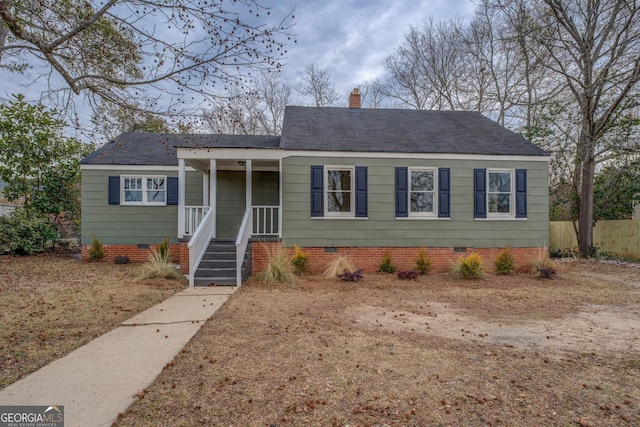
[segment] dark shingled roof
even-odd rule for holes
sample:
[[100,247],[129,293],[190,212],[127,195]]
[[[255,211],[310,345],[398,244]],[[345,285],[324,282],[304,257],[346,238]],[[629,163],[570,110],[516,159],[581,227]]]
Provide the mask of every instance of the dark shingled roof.
[[278,148],[280,137],[274,136],[219,135],[193,134],[165,134],[143,133],[123,133],[94,152],[81,161],[81,164],[106,165],[145,165],[178,166],[178,161],[175,147],[232,148]]
[[476,112],[450,111],[435,111],[396,109],[363,109],[296,107],[286,107],[280,147],[287,150],[304,150],[327,151],[425,153],[536,156],[548,156],[546,152],[528,141],[524,138]]
[[81,164],[108,165],[177,165],[176,147],[209,148],[251,148],[313,151],[415,153],[535,156],[548,156],[546,152],[515,133],[476,112],[450,111],[434,111],[399,109],[364,109],[297,107],[290,107],[284,111],[283,136],[181,134],[123,133],[82,160]]

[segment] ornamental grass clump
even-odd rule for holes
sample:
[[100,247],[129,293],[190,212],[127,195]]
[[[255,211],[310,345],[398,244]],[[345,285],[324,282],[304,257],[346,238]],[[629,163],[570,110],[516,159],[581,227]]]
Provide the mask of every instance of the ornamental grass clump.
[[267,249],[267,263],[265,269],[256,276],[258,281],[268,286],[280,283],[285,284],[293,284],[296,282],[295,269],[289,253],[279,245],[274,249]]
[[531,274],[538,277],[543,278],[551,279],[556,273],[556,265],[554,261],[549,257],[549,253],[546,249],[538,251],[538,256],[532,261]]
[[415,260],[415,264],[413,270],[418,272],[421,275],[426,275],[430,271],[432,266],[432,262],[430,258],[426,255],[426,251],[423,247]]
[[393,266],[392,263],[392,259],[391,252],[387,250],[384,255],[379,265],[379,267],[378,271],[381,272],[388,273],[392,273],[396,272],[397,268],[397,267]]
[[168,239],[164,239],[160,245],[152,250],[146,263],[141,267],[141,271],[139,277],[140,280],[152,278],[162,278],[178,280],[183,278],[183,276],[174,266],[171,259],[171,255],[169,249],[169,243]]
[[296,274],[306,274],[309,270],[309,254],[303,252],[299,246],[295,245],[294,248],[295,253],[291,260],[294,270]]
[[508,247],[503,248],[494,261],[494,265],[496,269],[496,274],[510,274],[515,268],[515,259],[512,254],[509,245]]
[[322,277],[329,278],[335,278],[339,275],[348,272],[352,272],[356,270],[348,255],[337,255],[330,261],[325,270]]
[[454,274],[463,278],[468,279],[478,279],[482,277],[484,272],[483,273],[482,257],[476,253],[472,253],[467,256],[459,258],[457,263],[452,268]]

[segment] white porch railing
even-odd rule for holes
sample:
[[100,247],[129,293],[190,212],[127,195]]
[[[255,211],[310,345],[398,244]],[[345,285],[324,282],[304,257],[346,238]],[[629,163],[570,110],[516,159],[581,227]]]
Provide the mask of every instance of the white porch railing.
[[253,206],[253,220],[252,235],[279,235],[279,214],[280,210],[279,206]]
[[193,235],[205,216],[209,210],[209,206],[185,206],[184,227],[184,235]]
[[239,287],[242,283],[242,265],[249,240],[251,236],[253,210],[249,207],[245,212],[239,232],[235,243],[236,249],[236,283]]
[[215,220],[214,210],[209,210],[202,219],[202,220],[194,232],[188,244],[189,254],[189,286],[193,287],[194,285],[195,273],[214,234],[215,228],[214,220]]

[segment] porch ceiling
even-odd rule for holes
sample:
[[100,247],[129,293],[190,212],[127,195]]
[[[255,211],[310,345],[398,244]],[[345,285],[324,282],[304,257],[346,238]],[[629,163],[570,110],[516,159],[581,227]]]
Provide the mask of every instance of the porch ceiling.
[[[218,170],[242,171],[246,170],[246,159],[228,160],[216,160],[216,166]],[[261,160],[252,160],[252,171],[279,171],[279,160]],[[185,159],[185,164],[203,172],[208,173],[209,169],[209,159]]]

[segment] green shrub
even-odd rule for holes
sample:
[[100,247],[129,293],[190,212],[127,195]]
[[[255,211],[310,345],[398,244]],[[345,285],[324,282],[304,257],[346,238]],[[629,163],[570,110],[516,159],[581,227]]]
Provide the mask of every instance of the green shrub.
[[267,264],[265,270],[257,274],[257,279],[264,284],[269,286],[278,283],[291,284],[295,283],[296,279],[293,265],[290,257],[287,251],[280,246],[277,246],[276,249],[267,251]]
[[158,248],[151,251],[148,261],[142,266],[139,279],[158,278],[177,279],[183,279],[183,275],[173,266],[169,251],[161,250],[159,246]]
[[298,245],[294,246],[295,253],[291,260],[293,266],[296,274],[306,274],[309,269],[309,255],[302,251]]
[[386,251],[380,263],[378,271],[380,272],[389,273],[394,273],[397,269],[396,267],[392,265],[392,257],[390,251]]
[[496,269],[496,273],[501,274],[510,274],[515,268],[515,259],[512,254],[509,245],[508,247],[503,248],[494,261],[494,265]]
[[346,272],[352,272],[356,270],[348,255],[340,255],[336,254],[332,261],[330,261],[325,270],[323,274],[324,278],[335,278],[342,274]]
[[482,257],[476,253],[472,253],[467,256],[458,258],[458,263],[454,264],[453,270],[454,274],[467,279],[477,279],[483,276],[483,272]]
[[106,255],[106,252],[101,242],[94,236],[92,244],[88,251],[89,261],[95,261],[104,259]]
[[426,275],[430,271],[432,264],[431,259],[426,255],[426,251],[423,247],[419,253],[417,258],[415,260],[414,270],[418,272],[418,273],[422,275]]
[[23,208],[17,208],[10,216],[0,217],[0,251],[7,252],[13,255],[27,255],[45,251],[50,243],[57,239],[57,233],[54,226],[42,215],[28,211]]

